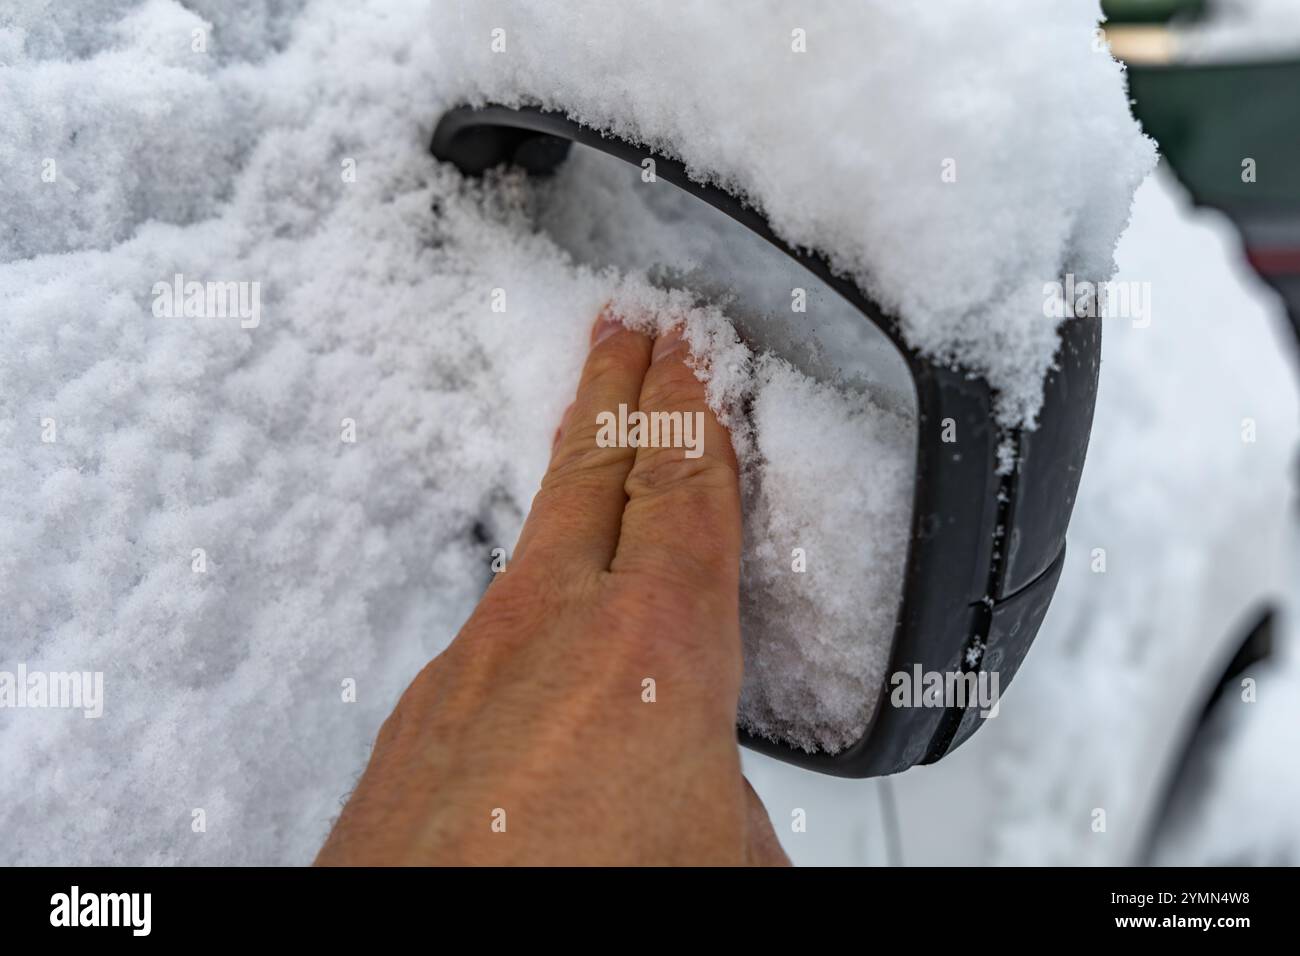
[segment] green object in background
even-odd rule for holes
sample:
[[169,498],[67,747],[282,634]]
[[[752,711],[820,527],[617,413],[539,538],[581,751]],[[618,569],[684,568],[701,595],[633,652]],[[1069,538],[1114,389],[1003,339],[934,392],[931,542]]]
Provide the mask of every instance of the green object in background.
[[[1246,205],[1300,205],[1300,60],[1280,62],[1144,66],[1129,66],[1130,90],[1136,115],[1199,203],[1231,209]],[[1243,180],[1243,161],[1255,160],[1255,182]]]
[[1202,15],[1206,5],[1205,0],[1103,0],[1102,9],[1107,19],[1115,23],[1138,24],[1150,24],[1165,23],[1176,17],[1194,18]]
[[1197,21],[1209,5],[1202,0],[1102,0],[1111,45],[1126,60],[1133,112],[1198,205],[1217,208],[1231,217],[1240,232],[1247,261],[1285,300],[1293,327],[1300,342],[1300,57],[1250,59],[1248,52],[1233,60],[1204,62],[1178,59],[1179,39],[1201,28]]

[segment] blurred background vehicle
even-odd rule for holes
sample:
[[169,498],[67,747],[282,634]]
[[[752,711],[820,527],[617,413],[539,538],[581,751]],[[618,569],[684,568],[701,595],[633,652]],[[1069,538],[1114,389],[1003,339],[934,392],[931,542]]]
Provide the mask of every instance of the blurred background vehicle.
[[1105,0],[1102,7],[1110,19],[1104,32],[1116,56],[1127,63],[1134,111],[1196,203],[1226,212],[1242,234],[1246,256],[1252,267],[1284,297],[1294,329],[1300,334],[1300,4],[1289,0],[1240,0],[1216,3],[1205,0]]

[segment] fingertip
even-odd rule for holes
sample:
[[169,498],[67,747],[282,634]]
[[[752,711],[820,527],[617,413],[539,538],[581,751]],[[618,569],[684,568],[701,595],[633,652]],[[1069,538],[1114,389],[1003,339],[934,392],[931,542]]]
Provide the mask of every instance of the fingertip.
[[684,331],[681,326],[677,326],[656,337],[653,348],[651,358],[652,363],[657,362],[668,356],[685,349],[688,345],[684,336]]
[[625,327],[606,307],[601,310],[591,330],[590,337],[590,346],[593,348]]

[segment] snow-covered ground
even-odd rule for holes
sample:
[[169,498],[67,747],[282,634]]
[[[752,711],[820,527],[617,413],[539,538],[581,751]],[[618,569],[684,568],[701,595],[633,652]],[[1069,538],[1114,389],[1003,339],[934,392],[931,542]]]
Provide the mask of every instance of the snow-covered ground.
[[[825,249],[898,310],[918,346],[965,357],[1007,387],[1007,417],[1031,415],[1052,325],[1041,319],[1042,285],[1066,271],[1103,278],[1151,149],[1128,120],[1119,68],[1091,48],[1095,1],[980,0],[955,13],[883,2],[821,5],[792,22],[781,4],[683,5],[674,19],[657,4],[598,5],[222,0],[105,0],[74,4],[0,2],[0,448],[0,669],[103,671],[105,713],[0,708],[0,862],[299,863],[310,859],[362,765],[377,726],[411,676],[454,635],[488,578],[491,548],[511,545],[576,377],[590,320],[611,296],[642,303],[653,294],[639,281],[579,267],[536,226],[528,185],[511,178],[475,186],[427,156],[436,117],[469,95],[532,95],[665,148],[760,204],[790,240]],[[1294,376],[1269,328],[1273,308],[1235,271],[1221,230],[1188,226],[1167,188],[1147,183],[1118,256],[1127,274],[1154,287],[1150,328],[1108,327],[1097,427],[1058,600],[998,719],[950,759],[895,783],[904,858],[1080,862],[1120,855],[1141,828],[1135,776],[1149,772],[1159,728],[1196,696],[1177,679],[1191,636],[1228,631],[1250,586],[1269,590],[1296,432]],[[876,782],[834,781],[751,758],[750,769],[779,826],[794,806],[811,807],[809,832],[785,841],[797,860],[885,859]],[[728,381],[756,390],[760,447],[787,450],[798,434],[871,436],[861,410],[760,359]],[[165,313],[157,290],[175,278],[257,285],[257,311],[224,318]],[[766,530],[807,529],[823,485],[777,466],[757,491]],[[1075,830],[1096,806],[1110,807],[1112,841],[1090,843]],[[754,57],[768,58],[747,89],[733,79]],[[865,498],[864,521],[900,513]],[[1109,554],[1104,576],[1089,569],[1095,547]],[[1241,442],[1242,419],[1255,419],[1257,441]],[[838,553],[833,528],[812,531]],[[809,410],[792,423],[786,399]]]

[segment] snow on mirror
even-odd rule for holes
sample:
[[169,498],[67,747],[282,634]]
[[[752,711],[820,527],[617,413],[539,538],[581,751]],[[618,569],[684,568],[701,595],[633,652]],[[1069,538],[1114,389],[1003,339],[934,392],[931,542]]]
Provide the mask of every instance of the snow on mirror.
[[834,290],[766,240],[703,201],[664,181],[646,182],[641,167],[576,144],[554,175],[536,182],[537,224],[581,263],[643,277],[661,288],[684,289],[723,310],[754,357],[746,420],[751,439],[740,452],[745,500],[745,549],[742,571],[742,629],[745,647],[745,677],[740,709],[740,725],[752,733],[812,751],[838,752],[862,738],[869,725],[885,680],[901,597],[908,542],[915,455],[916,397],[908,367],[892,342]]
[[890,340],[831,288],[762,238],[703,201],[667,183],[643,181],[643,170],[609,155],[576,144],[543,193],[540,224],[562,246],[582,262],[648,274],[660,286],[686,288],[722,305],[752,348],[773,352],[818,380],[871,391],[874,398],[914,417],[914,390],[906,363]]

